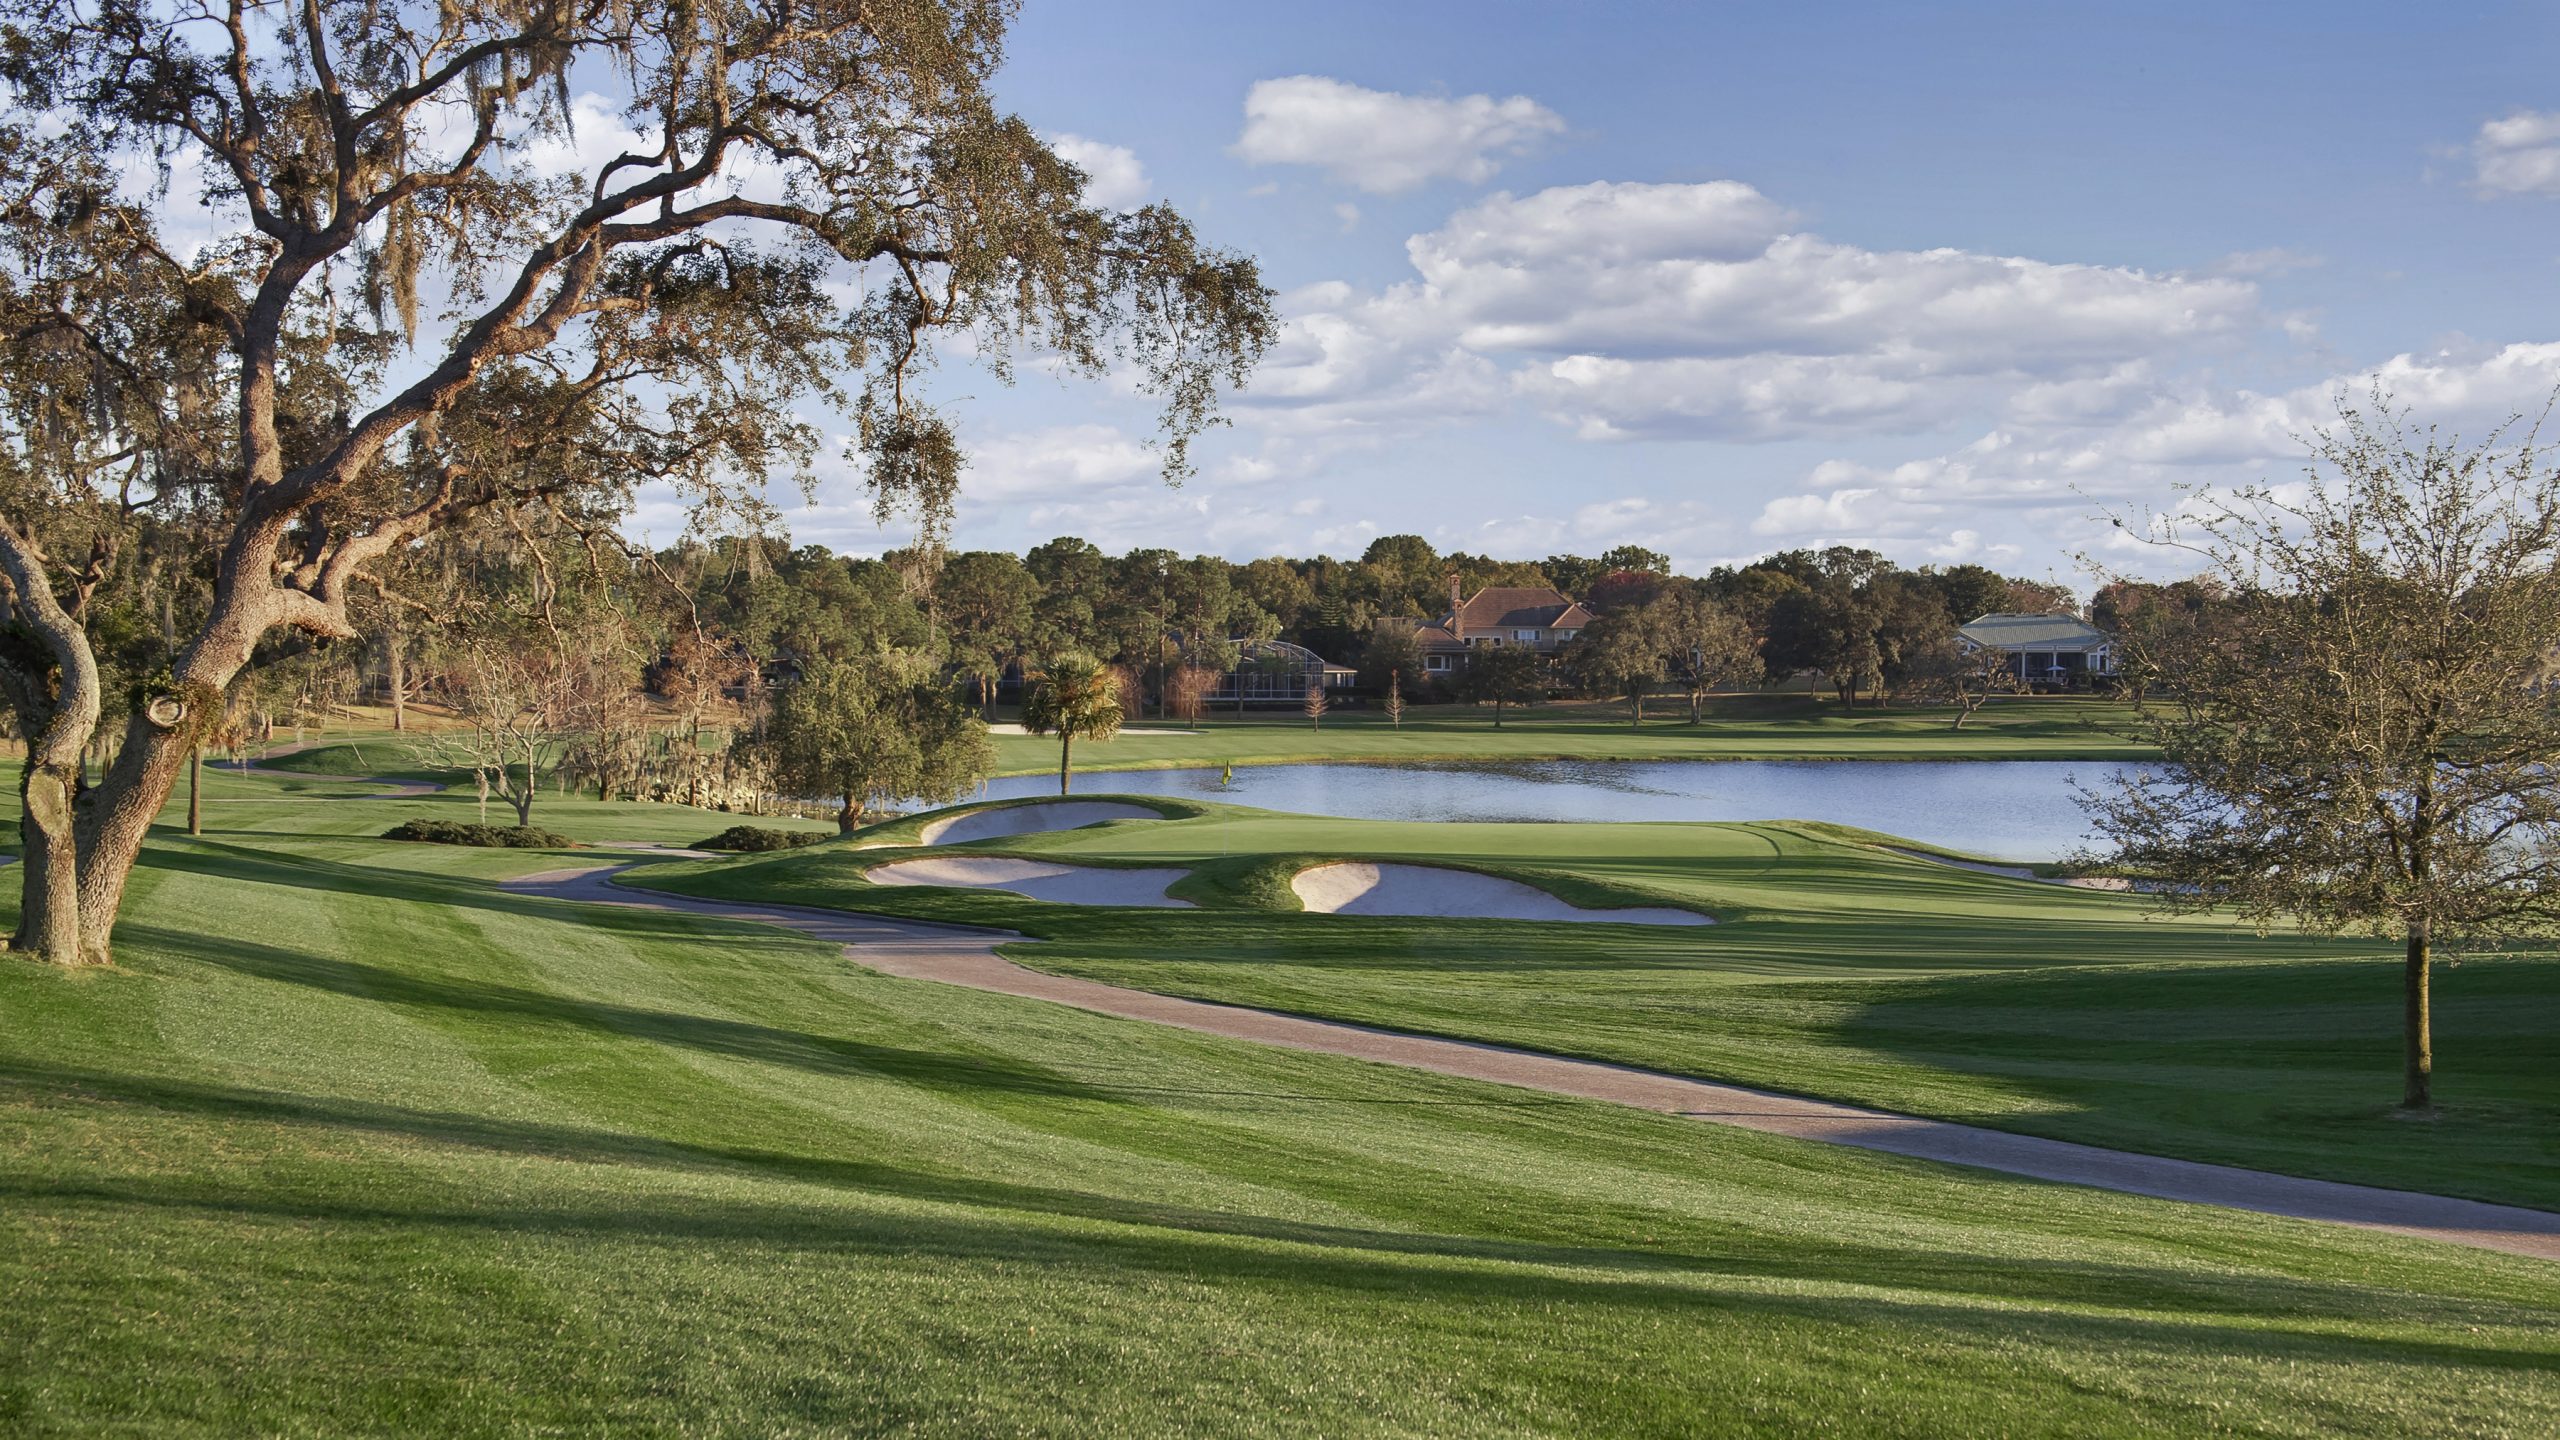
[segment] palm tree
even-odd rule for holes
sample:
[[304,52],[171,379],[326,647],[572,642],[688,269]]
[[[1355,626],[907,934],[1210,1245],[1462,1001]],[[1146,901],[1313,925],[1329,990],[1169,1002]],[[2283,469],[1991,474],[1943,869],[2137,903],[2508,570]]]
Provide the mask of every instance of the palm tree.
[[1038,684],[1023,706],[1022,723],[1028,732],[1039,735],[1056,734],[1061,739],[1060,794],[1069,793],[1072,743],[1077,739],[1109,740],[1120,729],[1124,717],[1114,673],[1091,655],[1072,651],[1053,657],[1042,670]]

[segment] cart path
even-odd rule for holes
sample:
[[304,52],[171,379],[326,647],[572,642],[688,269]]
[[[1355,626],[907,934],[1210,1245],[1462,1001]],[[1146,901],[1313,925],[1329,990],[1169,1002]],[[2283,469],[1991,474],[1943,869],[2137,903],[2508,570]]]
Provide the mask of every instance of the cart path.
[[715,901],[616,886],[610,880],[631,865],[547,871],[505,883],[520,893],[780,926],[842,945],[855,962],[884,974],[1060,1003],[1109,1015],[1270,1045],[1329,1054],[1616,1104],[1801,1139],[1850,1146],[2048,1181],[2384,1231],[2543,1259],[2560,1260],[2560,1213],[2291,1176],[2108,1149],[1886,1112],[1605,1063],[1163,995],[1028,969],[996,955],[995,947],[1020,935],[807,907]]

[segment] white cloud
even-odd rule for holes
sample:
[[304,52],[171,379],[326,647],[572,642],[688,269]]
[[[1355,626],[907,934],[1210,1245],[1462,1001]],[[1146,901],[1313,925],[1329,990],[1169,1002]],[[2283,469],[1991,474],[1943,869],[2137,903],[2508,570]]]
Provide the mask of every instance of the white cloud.
[[1406,243],[1416,279],[1371,293],[1338,283],[1308,286],[1282,299],[1289,327],[1246,400],[1299,426],[1376,425],[1494,411],[1527,400],[1586,438],[1703,437],[1764,439],[1833,432],[1922,430],[2017,395],[2034,412],[2115,405],[2154,361],[2214,345],[2266,323],[2251,283],[1947,250],[1872,251],[1798,232],[1792,212],[1744,183],[1719,181],[1694,184],[1601,183],[1487,197]]
[[1256,82],[1245,97],[1245,124],[1233,151],[1250,164],[1316,165],[1338,180],[1374,194],[1408,191],[1437,178],[1483,184],[1497,172],[1503,160],[1566,128],[1560,115],[1524,95],[1500,99],[1481,94],[1452,98],[1409,95],[1373,90],[1326,77],[1302,75]]
[[1053,151],[1086,173],[1085,198],[1089,204],[1110,209],[1135,209],[1155,198],[1142,163],[1131,149],[1064,132],[1044,137]]
[[2503,118],[2484,122],[2470,146],[2474,189],[2484,196],[2517,194],[2560,196],[2560,113],[2518,110]]
[[2146,550],[2101,517],[2106,513],[2136,515],[2179,504],[2180,487],[2268,481],[2292,484],[2304,456],[2304,437],[2335,422],[2338,397],[2361,403],[2378,382],[2396,404],[2449,431],[2477,440],[2515,415],[2535,415],[2560,385],[2560,343],[2523,343],[2470,353],[2404,354],[2366,370],[2340,373],[2278,394],[2154,384],[2144,403],[2125,413],[2103,413],[2094,423],[2057,414],[1993,432],[1955,451],[1885,467],[1830,460],[1812,468],[1800,492],[1768,500],[1750,530],[1768,548],[1845,543],[1870,545],[1905,558],[1951,559],[2001,555],[2057,556],[2072,550],[2105,551],[2148,569],[2175,570],[2175,556]]
[[1065,496],[1085,496],[1140,485],[1160,485],[1161,461],[1140,442],[1112,425],[1087,423],[998,435],[973,442],[963,493],[968,501],[1052,501]]

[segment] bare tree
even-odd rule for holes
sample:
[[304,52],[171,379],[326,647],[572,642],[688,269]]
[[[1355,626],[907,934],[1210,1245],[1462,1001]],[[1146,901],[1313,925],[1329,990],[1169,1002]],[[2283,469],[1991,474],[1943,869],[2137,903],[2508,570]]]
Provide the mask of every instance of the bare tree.
[[2432,1104],[2431,964],[2437,945],[2552,933],[2560,924],[2560,689],[2554,647],[2560,621],[2560,473],[2532,434],[2507,430],[2471,445],[2413,425],[2378,391],[2368,409],[2341,403],[2338,425],[2313,437],[2305,487],[2198,496],[2153,537],[2196,557],[2227,598],[2213,625],[2131,632],[2137,665],[2160,679],[2140,711],[2163,763],[2085,799],[2116,860],[2163,878],[2164,904],[2231,907],[2262,925],[2287,919],[2326,933],[2358,928],[2404,945],[2404,1105]]

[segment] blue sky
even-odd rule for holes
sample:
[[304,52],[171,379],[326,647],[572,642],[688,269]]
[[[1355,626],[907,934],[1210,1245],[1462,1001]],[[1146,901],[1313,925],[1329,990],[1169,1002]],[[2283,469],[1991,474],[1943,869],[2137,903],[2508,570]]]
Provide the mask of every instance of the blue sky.
[[[1831,6],[1031,3],[1015,31],[1000,97],[1086,164],[1110,199],[1171,199],[1215,241],[1253,252],[1281,293],[1290,333],[1179,495],[1163,492],[1142,451],[1149,411],[1111,387],[1028,376],[1011,391],[955,366],[941,377],[977,454],[956,543],[1017,549],[1057,534],[1228,554],[1357,552],[1373,534],[1415,530],[1446,547],[1525,555],[1647,542],[1694,568],[1798,544],[1869,543],[1909,563],[1971,559],[2068,579],[2071,550],[2107,539],[2097,510],[2172,505],[2179,485],[2291,474],[2291,435],[2318,421],[2327,394],[2377,371],[2422,415],[2475,429],[2560,383],[2560,233],[2559,19],[2546,6]],[[796,534],[849,550],[879,549],[855,475],[842,474],[792,520]]]

